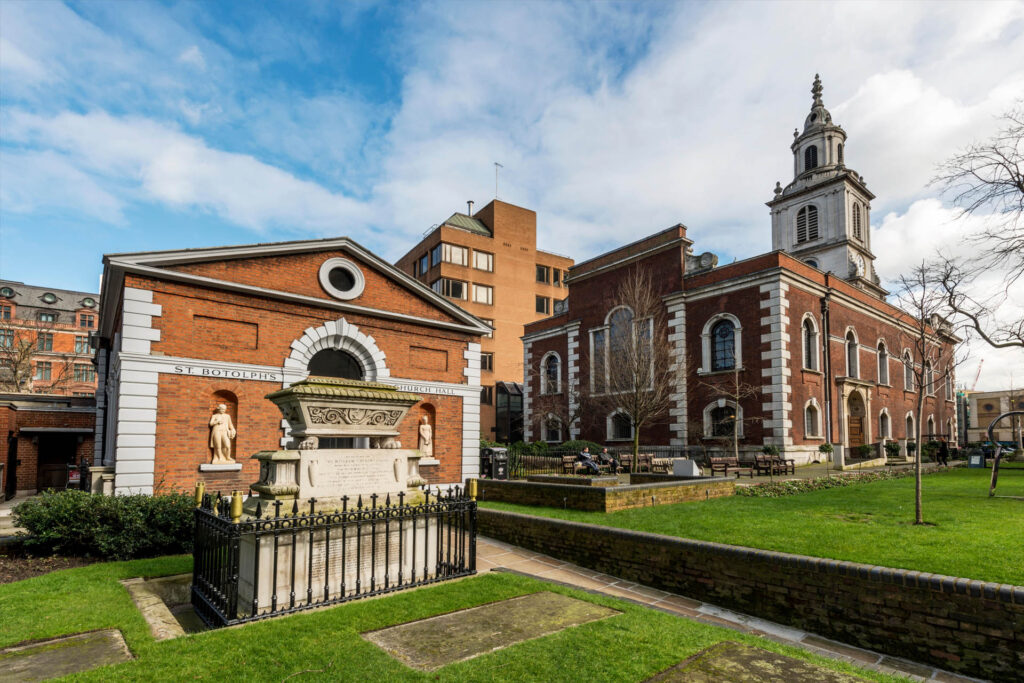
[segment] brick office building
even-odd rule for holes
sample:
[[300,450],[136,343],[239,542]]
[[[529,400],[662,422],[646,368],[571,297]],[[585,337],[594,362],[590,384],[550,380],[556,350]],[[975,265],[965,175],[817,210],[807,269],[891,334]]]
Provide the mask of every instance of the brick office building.
[[470,202],[468,214],[456,213],[427,234],[424,239],[397,262],[397,267],[450,299],[492,327],[494,332],[482,338],[481,436],[503,442],[520,440],[522,433],[520,381],[523,375],[521,338],[525,323],[544,318],[556,310],[556,305],[567,295],[562,281],[573,260],[536,249],[537,217],[533,211],[495,200],[473,214]]
[[[759,453],[763,445],[775,445],[788,456],[804,462],[816,458],[819,444],[831,442],[842,457],[849,448],[893,438],[903,443],[915,431],[917,390],[904,362],[911,354],[914,320],[887,302],[873,267],[869,214],[871,195],[862,177],[844,165],[845,131],[833,123],[821,100],[821,86],[816,77],[811,111],[793,141],[794,179],[786,188],[777,185],[771,207],[773,252],[719,267],[713,254],[695,255],[684,225],[678,225],[574,266],[566,280],[571,290],[564,312],[525,327],[524,364],[531,369],[524,398],[528,438],[560,439],[577,435],[612,445],[632,441],[633,425],[622,413],[585,414],[572,425],[551,425],[538,432],[535,407],[551,400],[581,400],[582,395],[606,392],[609,364],[615,362],[616,327],[630,329],[632,312],[615,305],[617,285],[634,268],[647,272],[662,301],[665,324],[652,333],[667,342],[680,375],[668,413],[640,434],[641,443],[718,446],[737,424],[743,452]],[[954,436],[957,432],[953,377],[926,387],[922,434]],[[936,321],[930,332],[932,342],[947,349],[958,340]],[[736,382],[753,392],[737,401]]]
[[29,392],[73,396],[94,396],[96,377],[89,337],[97,327],[97,294],[30,285],[21,282],[0,280],[0,391],[19,393]]
[[[202,479],[210,490],[245,489],[257,479],[258,466],[249,456],[261,450],[276,449],[288,441],[278,409],[263,396],[312,374],[355,378],[387,383],[422,396],[400,425],[400,439],[407,448],[417,446],[417,421],[426,415],[434,429],[434,462],[421,461],[421,472],[430,483],[455,483],[477,473],[480,393],[479,338],[488,328],[463,310],[347,238],[105,256],[101,311],[95,469],[112,471],[116,493],[189,488]],[[238,432],[233,445],[234,464],[212,464],[208,425],[213,409],[224,403]]]

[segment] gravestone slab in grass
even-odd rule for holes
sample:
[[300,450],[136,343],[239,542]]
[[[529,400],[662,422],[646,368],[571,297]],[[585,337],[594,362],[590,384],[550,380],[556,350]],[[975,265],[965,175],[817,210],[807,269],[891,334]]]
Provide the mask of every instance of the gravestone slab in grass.
[[107,629],[42,641],[24,645],[15,646],[0,650],[0,682],[6,683],[40,681],[80,672],[131,659],[131,655],[119,630]]
[[821,668],[811,663],[758,648],[730,641],[719,643],[648,679],[646,683],[717,683],[721,681],[733,681],[739,683],[774,683],[781,680],[790,683],[861,683],[865,679]]
[[362,634],[364,638],[377,645],[406,665],[422,671],[432,671],[449,664],[469,659],[525,641],[554,633],[567,628],[617,615],[618,611],[592,603],[549,592],[540,592]]

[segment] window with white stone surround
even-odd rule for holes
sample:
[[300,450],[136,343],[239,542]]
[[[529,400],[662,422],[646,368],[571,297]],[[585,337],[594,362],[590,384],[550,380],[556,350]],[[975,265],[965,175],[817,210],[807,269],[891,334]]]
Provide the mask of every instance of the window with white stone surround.
[[541,365],[541,394],[556,394],[561,392],[561,360],[559,355],[553,351],[546,354],[542,360]]
[[608,415],[606,421],[606,439],[609,441],[623,441],[632,440],[634,435],[634,428],[633,423],[629,415],[620,409]]
[[820,438],[822,433],[821,422],[821,411],[816,399],[812,398],[804,405],[804,426],[805,438]]
[[737,438],[741,439],[744,437],[743,428],[744,421],[742,407],[730,400],[721,398],[706,405],[703,411],[703,432],[705,438],[726,437],[731,437],[735,428]]
[[879,438],[891,438],[891,426],[887,408],[883,408],[879,415]]
[[879,385],[889,385],[888,353],[884,341],[880,340],[877,347],[877,380]]
[[852,328],[846,333],[846,354],[847,376],[853,378],[859,378],[859,345],[856,334]]
[[705,324],[702,331],[702,363],[699,373],[705,373],[723,371],[742,370],[742,329],[739,319],[728,313],[719,313],[708,320]]
[[806,313],[802,323],[802,332],[803,368],[811,370],[819,370],[819,340],[817,323],[812,313]]
[[913,391],[915,382],[914,373],[914,365],[910,355],[909,351],[905,351],[903,355],[904,379],[904,391]]

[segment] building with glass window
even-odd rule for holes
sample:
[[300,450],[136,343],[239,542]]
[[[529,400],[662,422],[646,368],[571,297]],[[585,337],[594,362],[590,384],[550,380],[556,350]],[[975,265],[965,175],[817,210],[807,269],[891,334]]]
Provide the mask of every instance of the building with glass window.
[[[105,256],[97,356],[99,379],[95,425],[96,447],[91,475],[108,478],[113,493],[191,489],[197,481],[204,481],[208,491],[248,490],[260,473],[254,453],[286,447],[292,441],[278,408],[264,396],[311,375],[370,381],[421,396],[395,428],[406,449],[419,447],[419,425],[425,420],[431,427],[433,457],[420,459],[421,475],[432,485],[456,484],[479,473],[480,337],[491,329],[459,307],[346,237],[329,239],[111,255]],[[226,414],[233,429],[230,462],[214,461],[211,415]],[[324,421],[389,419],[363,411],[323,416]],[[364,439],[349,446],[370,447]]]
[[522,439],[522,408],[523,347],[521,340],[525,324],[551,315],[567,294],[563,281],[573,259],[536,249],[537,217],[534,211],[496,200],[474,213],[470,202],[467,213],[454,213],[446,221],[427,232],[423,239],[396,263],[397,267],[463,308],[491,327],[493,331],[482,339],[481,364],[481,437],[504,442]]
[[[671,369],[659,377],[672,385],[662,413],[641,430],[640,443],[698,446],[730,453],[734,437],[747,458],[769,445],[801,463],[819,458],[819,445],[833,443],[840,460],[882,456],[884,440],[913,441],[920,420],[922,439],[945,437],[955,442],[958,431],[951,349],[959,341],[942,319],[927,321],[927,352],[915,350],[918,322],[885,300],[870,248],[869,209],[872,198],[861,175],[845,166],[846,134],[823,105],[821,82],[815,77],[811,110],[792,144],[794,178],[784,189],[779,182],[769,203],[774,251],[719,267],[713,253],[697,255],[682,223],[573,266],[564,280],[570,297],[555,315],[525,326],[524,421],[527,440],[557,441],[580,437],[611,445],[626,445],[633,440],[635,425],[626,410],[607,407],[627,394],[617,373],[634,348],[654,366],[663,353]],[[645,273],[659,304],[641,320],[619,296],[619,285],[637,271]],[[924,410],[918,416],[917,401],[924,391]]]
[[[1010,389],[1001,391],[983,392],[971,392],[967,394],[966,401],[967,405],[966,438],[967,442],[988,442],[988,428],[996,418],[1005,413],[1013,411],[1024,411],[1024,389]],[[997,441],[1020,444],[1024,443],[1022,435],[1024,424],[1024,419],[1020,416],[1011,416],[998,423],[992,433]]]
[[0,391],[15,393],[37,393],[84,397],[95,395],[96,376],[90,337],[97,328],[99,294],[58,289],[12,281],[0,280]]

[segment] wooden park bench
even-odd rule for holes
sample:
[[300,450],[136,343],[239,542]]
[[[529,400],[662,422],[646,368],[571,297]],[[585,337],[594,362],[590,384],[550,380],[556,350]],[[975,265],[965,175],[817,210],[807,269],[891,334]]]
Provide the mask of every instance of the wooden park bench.
[[784,459],[779,456],[771,456],[772,459],[778,472],[782,474],[795,474],[795,459]]
[[562,458],[563,474],[574,475],[586,470],[586,467],[576,461],[576,456],[570,455],[563,455]]
[[711,457],[710,460],[712,475],[728,476],[730,473],[735,472],[738,479],[741,474],[745,474],[752,479],[753,475],[753,468],[748,466],[741,466],[737,458],[733,457]]
[[754,469],[757,475],[774,474],[779,474],[780,470],[772,457],[768,455],[756,455],[755,460]]

